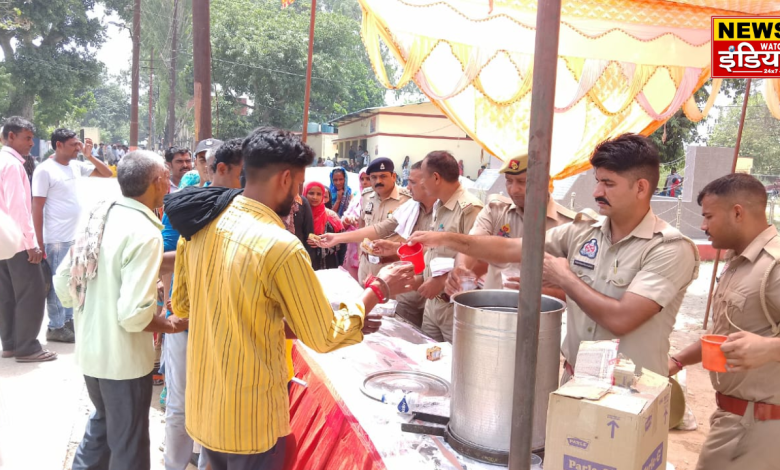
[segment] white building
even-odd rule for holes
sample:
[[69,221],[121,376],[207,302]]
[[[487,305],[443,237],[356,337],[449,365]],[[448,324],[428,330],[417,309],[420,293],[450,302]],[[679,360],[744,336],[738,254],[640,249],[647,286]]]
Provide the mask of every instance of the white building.
[[331,122],[339,127],[337,138],[333,142],[337,147],[339,160],[348,159],[350,150],[366,149],[372,159],[379,157],[389,157],[395,162],[397,173],[400,174],[402,162],[407,155],[411,157],[412,163],[423,159],[427,153],[436,150],[445,150],[450,152],[457,160],[464,160],[464,175],[475,180],[479,169],[482,165],[489,165],[490,154],[486,152],[443,114],[435,105],[429,102],[414,104],[364,109],[341,117]]

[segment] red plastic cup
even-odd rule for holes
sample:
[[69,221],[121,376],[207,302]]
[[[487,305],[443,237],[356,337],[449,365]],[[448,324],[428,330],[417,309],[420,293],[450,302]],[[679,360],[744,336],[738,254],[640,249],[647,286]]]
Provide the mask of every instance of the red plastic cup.
[[415,274],[420,274],[424,271],[425,267],[423,244],[417,243],[413,245],[403,244],[398,249],[397,253],[402,261],[407,261],[413,263]]
[[717,335],[704,335],[701,337],[702,349],[702,365],[704,369],[715,372],[727,372],[726,365],[726,357],[720,347],[727,339],[727,336]]

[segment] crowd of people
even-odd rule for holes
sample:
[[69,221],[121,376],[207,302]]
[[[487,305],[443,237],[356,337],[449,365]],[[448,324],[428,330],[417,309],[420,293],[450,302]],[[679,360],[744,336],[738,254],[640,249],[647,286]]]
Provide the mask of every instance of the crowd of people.
[[[334,165],[329,184],[306,180],[306,168],[314,163],[315,153],[290,132],[261,126],[244,138],[199,141],[193,156],[187,148],[169,147],[163,156],[138,149],[120,159],[116,171],[122,198],[103,200],[90,210],[85,227],[79,228],[73,187],[81,176],[110,176],[110,169],[92,154],[92,142],[80,143],[73,132],[60,128],[51,136],[55,156],[34,170],[31,186],[24,164],[35,130],[29,122],[15,117],[5,121],[0,159],[0,214],[8,247],[0,256],[0,323],[3,357],[23,362],[56,360],[36,339],[48,302],[50,341],[76,341],[76,354],[94,409],[74,460],[73,469],[149,469],[149,408],[156,359],[152,336],[164,334],[163,355],[167,390],[165,468],[184,470],[197,444],[201,446],[199,469],[282,469],[290,427],[288,389],[294,376],[291,341],[296,338],[318,353],[358,343],[381,326],[381,317],[370,313],[375,306],[395,297],[398,315],[438,342],[453,340],[453,296],[464,289],[519,289],[528,155],[508,159],[501,169],[507,194],[490,196],[485,204],[460,184],[464,164],[445,151],[433,151],[414,163],[408,157],[402,162],[400,179],[393,160],[383,157],[362,161],[360,188],[349,188],[346,168]],[[669,338],[687,288],[698,274],[699,257],[696,245],[653,213],[650,203],[659,179],[659,153],[648,138],[628,133],[597,145],[590,159],[596,178],[594,197],[600,211],[575,214],[548,198],[543,293],[565,300],[568,312],[561,383],[571,380],[581,341],[620,338],[619,350],[639,366],[666,376],[701,361],[700,342],[671,357]],[[780,309],[780,271],[772,270],[780,258],[780,236],[765,218],[766,192],[755,177],[727,175],[708,184],[699,195],[704,229],[715,246],[734,253],[714,296],[714,333],[730,336],[723,346],[730,372],[712,375],[718,405],[697,469],[775,468],[768,444],[780,427]],[[335,312],[314,271],[342,266],[365,288],[359,299],[343,299]],[[421,243],[425,251],[425,271],[416,275],[411,264],[399,261],[398,248]],[[91,165],[74,161],[81,151]],[[450,263],[445,275],[432,268]]]

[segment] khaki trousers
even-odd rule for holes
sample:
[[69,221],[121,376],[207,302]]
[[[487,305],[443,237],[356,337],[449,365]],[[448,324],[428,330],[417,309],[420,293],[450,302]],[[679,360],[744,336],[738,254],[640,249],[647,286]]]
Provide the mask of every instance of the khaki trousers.
[[744,417],[717,409],[710,418],[711,429],[703,445],[696,470],[780,470],[780,447],[777,440],[780,435],[780,420],[756,421],[753,417],[753,403],[748,406]]
[[437,298],[426,300],[421,329],[423,333],[438,342],[444,342],[442,341],[452,342],[453,331],[454,305]]

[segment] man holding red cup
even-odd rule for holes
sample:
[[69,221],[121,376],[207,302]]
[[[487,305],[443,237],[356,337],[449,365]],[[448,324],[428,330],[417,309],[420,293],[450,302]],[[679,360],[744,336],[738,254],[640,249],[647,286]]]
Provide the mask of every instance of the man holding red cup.
[[[725,372],[710,372],[718,408],[710,418],[710,432],[702,448],[697,470],[717,469],[722,470],[767,470],[777,468],[776,436],[780,433],[780,311],[780,270],[774,266],[780,262],[780,238],[775,226],[767,224],[765,212],[767,200],[765,188],[759,180],[747,174],[730,174],[710,182],[700,193],[698,199],[704,219],[701,227],[709,237],[714,248],[732,250],[734,255],[722,271],[713,299],[713,334],[728,337],[720,347],[726,359]],[[698,341],[669,359],[670,376],[677,373],[682,367],[702,362],[702,343]]]

